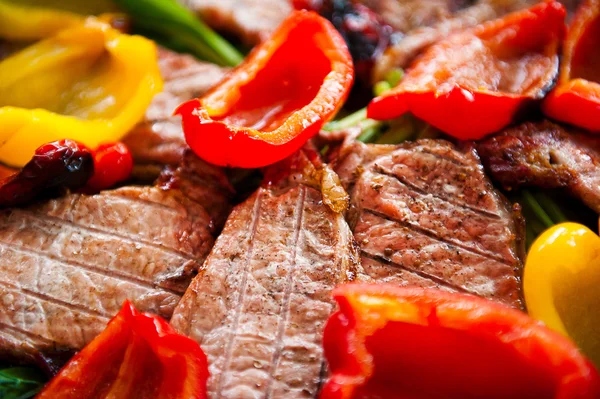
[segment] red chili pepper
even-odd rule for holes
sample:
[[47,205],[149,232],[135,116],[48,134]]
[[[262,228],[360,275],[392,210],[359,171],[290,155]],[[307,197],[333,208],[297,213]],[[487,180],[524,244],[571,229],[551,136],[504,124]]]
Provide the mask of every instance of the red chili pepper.
[[108,324],[105,330],[76,355],[71,360],[48,384],[36,399],[78,399],[82,398],[141,399],[164,398],[181,399],[206,398],[206,384],[208,376],[208,369],[206,356],[196,342],[175,332],[167,322],[156,316],[138,312],[129,302],[125,302],[122,309]]
[[127,146],[120,142],[100,145],[94,152],[94,173],[92,177],[88,182],[86,187],[92,191],[97,191],[112,187],[117,183],[126,180],[131,174],[133,167],[133,157]]
[[566,11],[558,1],[547,1],[526,10],[510,14],[501,19],[482,24],[472,29],[455,34],[432,46],[417,60],[397,87],[374,99],[368,106],[368,117],[380,120],[395,118],[408,111],[452,136],[462,139],[477,139],[501,129],[513,121],[518,112],[533,101],[542,99],[551,86],[558,72],[558,49],[566,31],[564,20]]
[[181,105],[174,113],[182,115],[182,123],[187,143],[198,156],[213,164],[250,168],[268,165],[285,158],[299,148],[311,137],[317,133],[323,124],[332,118],[345,101],[353,81],[353,71],[352,60],[343,39],[331,24],[314,12],[304,11],[294,11],[280,26],[270,38],[254,49],[244,62],[233,71],[216,87],[202,98],[189,101]]
[[93,155],[86,147],[74,141],[66,139],[47,143],[36,149],[34,156],[21,170],[0,180],[0,207],[22,205],[42,196],[55,195],[66,189],[75,190],[85,185],[94,171]]
[[581,4],[569,28],[568,35],[563,47],[563,56],[559,80],[556,88],[548,95],[542,106],[545,113],[552,118],[584,128],[594,132],[600,132],[600,0],[588,0]]
[[339,305],[339,311],[332,315],[325,328],[324,347],[330,370],[330,377],[321,394],[321,399],[380,398],[424,399],[596,399],[600,397],[600,377],[589,361],[584,358],[570,341],[519,311],[481,298],[431,289],[399,287],[395,285],[352,284],[336,288],[334,295]]

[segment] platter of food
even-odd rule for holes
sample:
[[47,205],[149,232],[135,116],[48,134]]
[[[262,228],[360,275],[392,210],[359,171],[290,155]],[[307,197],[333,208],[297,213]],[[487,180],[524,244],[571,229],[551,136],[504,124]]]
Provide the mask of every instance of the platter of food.
[[600,399],[600,237],[600,0],[119,0],[0,0],[0,399],[97,399],[309,398],[332,399]]

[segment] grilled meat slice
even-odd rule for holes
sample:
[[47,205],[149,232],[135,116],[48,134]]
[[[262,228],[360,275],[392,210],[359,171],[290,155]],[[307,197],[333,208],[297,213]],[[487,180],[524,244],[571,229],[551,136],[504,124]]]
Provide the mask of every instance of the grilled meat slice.
[[590,135],[571,127],[564,127],[548,121],[528,122],[506,130],[475,144],[488,173],[505,188],[509,190],[523,186],[534,186],[544,188],[566,188],[573,195],[579,198],[593,210],[600,213],[600,137]]
[[[207,203],[202,197],[220,198],[225,205],[232,193],[221,171],[188,154],[185,163],[156,187],[126,187],[93,195],[72,194],[25,208],[13,208],[0,211],[0,358],[9,357],[25,362],[36,362],[58,352],[71,352],[79,349],[101,332],[109,319],[117,313],[125,299],[130,299],[139,310],[151,312],[169,319],[177,303],[211,249],[216,231],[215,220],[223,220],[227,206],[215,207],[213,198]],[[203,182],[205,187],[191,186],[199,181]]]
[[296,398],[315,397],[323,378],[324,364],[321,342],[324,324],[333,308],[330,293],[334,286],[352,280],[359,270],[358,257],[351,233],[342,215],[334,213],[323,203],[321,192],[304,183],[306,166],[312,164],[301,150],[289,160],[273,166],[269,170],[266,184],[233,210],[203,269],[193,281],[175,311],[171,323],[180,332],[188,335],[200,343],[208,357],[211,375],[208,385],[209,396],[225,398]]
[[438,288],[475,294],[516,307],[521,307],[519,288],[522,249],[523,226],[518,209],[512,209],[486,178],[475,151],[460,151],[448,142],[441,140],[421,140],[396,146],[380,145],[366,145],[359,142],[347,140],[339,151],[334,167],[351,197],[351,204],[347,218],[361,250],[364,271],[376,281]]
[[172,116],[175,109],[183,102],[202,95],[222,78],[227,70],[216,65],[199,61],[188,55],[180,54],[164,49],[159,49],[159,66],[164,82],[164,90],[155,96],[146,113],[145,120],[136,126],[123,140],[132,152],[136,164],[169,164],[176,165],[181,161],[183,152],[187,146],[185,142],[179,116]]
[[191,10],[198,13],[204,21],[214,28],[237,36],[247,45],[251,46],[265,40],[269,35],[287,16],[292,10],[292,0],[177,0]]

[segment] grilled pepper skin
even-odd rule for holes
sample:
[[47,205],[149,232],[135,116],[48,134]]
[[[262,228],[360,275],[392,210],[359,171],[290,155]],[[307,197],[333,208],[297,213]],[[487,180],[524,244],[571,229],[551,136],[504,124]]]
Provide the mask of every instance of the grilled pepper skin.
[[569,28],[568,35],[563,47],[563,57],[558,84],[545,100],[542,106],[544,112],[551,118],[578,126],[593,132],[600,133],[600,0],[588,0],[582,2]]
[[60,31],[53,36],[32,45],[0,62],[0,162],[15,167],[22,167],[33,155],[36,148],[45,143],[63,139],[72,139],[94,150],[100,143],[117,141],[142,119],[154,95],[162,89],[162,81],[158,67],[156,47],[154,43],[142,37],[122,34],[102,21],[90,17],[77,26]]
[[564,20],[566,11],[558,1],[547,1],[534,6],[530,9],[510,14],[501,19],[482,24],[472,29],[457,33],[431,47],[414,63],[398,86],[373,99],[367,110],[367,117],[380,120],[391,119],[410,112],[446,133],[460,139],[479,139],[510,124],[522,109],[542,99],[552,85],[558,72],[558,49],[566,31]]
[[36,399],[79,399],[83,398],[108,399],[201,399],[206,398],[206,383],[208,376],[208,369],[206,356],[196,342],[175,332],[167,322],[156,316],[140,313],[127,301],[121,310],[108,324],[105,330],[78,353],[67,364],[46,386]]
[[182,116],[182,124],[187,142],[195,153],[206,161],[217,165],[249,168],[266,166],[287,157],[318,132],[325,122],[332,118],[345,101],[353,81],[353,64],[344,40],[329,22],[314,12],[304,11],[294,11],[280,26],[270,38],[253,50],[243,63],[234,70],[216,87],[202,98],[189,101],[179,107],[175,113]]
[[600,284],[600,237],[585,226],[577,223],[563,223],[546,230],[532,245],[526,260],[523,282],[524,293],[528,309],[531,316],[542,321],[551,328],[566,336],[571,337],[595,364],[600,368],[600,314],[598,310],[600,303],[597,288]]
[[522,312],[477,297],[431,289],[411,288],[382,284],[351,284],[335,288],[334,295],[340,309],[330,317],[325,329],[324,347],[330,370],[330,378],[322,390],[321,399],[379,398],[426,399],[551,399],[587,399],[598,398],[600,394],[600,378],[597,372],[570,341],[533,320]]

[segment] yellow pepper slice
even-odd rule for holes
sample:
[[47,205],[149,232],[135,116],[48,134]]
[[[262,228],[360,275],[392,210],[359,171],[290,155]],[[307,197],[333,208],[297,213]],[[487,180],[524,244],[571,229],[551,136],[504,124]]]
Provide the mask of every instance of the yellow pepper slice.
[[542,234],[533,244],[527,257],[523,280],[525,298],[528,310],[531,316],[544,322],[551,328],[573,339],[596,366],[600,366],[600,296],[597,291],[600,286],[600,237],[585,226],[575,223],[562,223],[551,228]]
[[58,32],[55,36],[34,44],[0,62],[0,162],[17,167],[24,165],[40,145],[55,140],[69,138],[94,148],[103,142],[119,140],[142,118],[154,95],[162,89],[162,81],[158,67],[156,46],[153,42],[142,37],[123,34],[94,18],[87,18],[83,24]]
[[49,8],[24,6],[16,3],[0,0],[0,38],[12,41],[32,41],[46,38],[61,30],[83,24],[84,16],[67,11],[58,10]]

